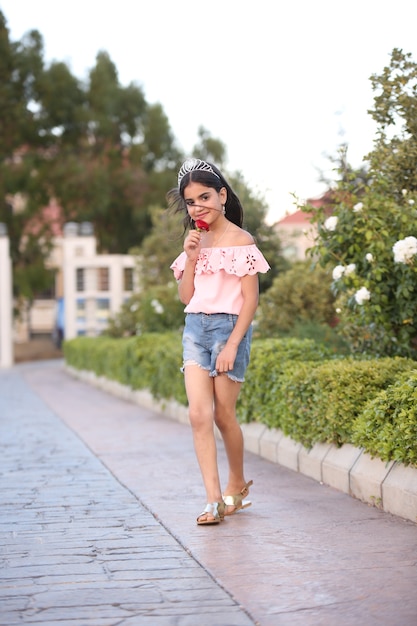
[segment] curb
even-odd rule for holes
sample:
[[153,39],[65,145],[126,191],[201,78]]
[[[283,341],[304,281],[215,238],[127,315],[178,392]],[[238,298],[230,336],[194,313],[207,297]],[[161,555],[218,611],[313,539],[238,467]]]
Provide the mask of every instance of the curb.
[[[241,424],[246,450],[263,458],[309,477],[321,483],[332,487],[386,512],[417,523],[417,468],[391,461],[386,463],[349,444],[345,444],[339,448],[332,444],[317,443],[309,450],[277,429],[271,429],[260,423],[253,422],[248,424]],[[79,370],[64,364],[64,368],[70,375],[106,392],[162,414],[181,423],[189,425],[188,408],[174,401],[164,400],[155,400],[148,390],[134,390],[120,383],[98,376],[93,371]]]

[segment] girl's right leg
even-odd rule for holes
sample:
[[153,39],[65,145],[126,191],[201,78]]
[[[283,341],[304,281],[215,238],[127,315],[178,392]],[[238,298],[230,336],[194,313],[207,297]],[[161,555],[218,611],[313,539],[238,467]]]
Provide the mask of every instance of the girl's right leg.
[[[222,502],[222,496],[217,461],[217,450],[214,432],[214,390],[213,379],[209,376],[209,372],[194,364],[186,364],[184,367],[185,385],[189,406],[189,416],[193,434],[194,447],[202,476],[206,492],[206,503]],[[209,521],[214,520],[214,516],[210,513],[205,513],[197,519]]]

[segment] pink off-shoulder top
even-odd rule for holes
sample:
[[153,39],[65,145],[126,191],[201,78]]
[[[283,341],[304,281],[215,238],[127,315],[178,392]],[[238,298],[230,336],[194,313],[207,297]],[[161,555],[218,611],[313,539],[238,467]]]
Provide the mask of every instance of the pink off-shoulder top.
[[[243,303],[243,298],[241,290],[241,278],[246,275],[252,275],[258,273],[265,273],[271,268],[255,243],[243,246],[224,247],[202,248],[195,267],[195,291],[189,303],[185,308],[186,313],[224,313],[239,314]],[[180,280],[184,270],[186,259],[186,253],[182,252],[170,266],[174,273],[176,280]]]

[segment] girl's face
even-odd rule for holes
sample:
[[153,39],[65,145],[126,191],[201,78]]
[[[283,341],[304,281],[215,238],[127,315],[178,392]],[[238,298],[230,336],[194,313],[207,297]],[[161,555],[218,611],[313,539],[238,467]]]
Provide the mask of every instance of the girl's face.
[[227,198],[227,193],[224,187],[219,192],[215,189],[196,182],[191,182],[184,190],[184,198],[188,212],[192,220],[202,220],[206,222],[210,225],[222,214],[222,207],[225,203]]

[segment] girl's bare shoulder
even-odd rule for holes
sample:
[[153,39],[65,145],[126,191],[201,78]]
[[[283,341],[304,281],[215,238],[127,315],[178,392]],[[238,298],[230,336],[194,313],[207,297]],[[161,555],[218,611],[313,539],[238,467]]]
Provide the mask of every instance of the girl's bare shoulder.
[[241,246],[250,245],[254,243],[254,239],[252,235],[248,232],[242,229],[235,225],[231,234],[234,240],[232,245]]

